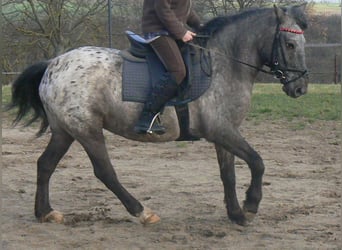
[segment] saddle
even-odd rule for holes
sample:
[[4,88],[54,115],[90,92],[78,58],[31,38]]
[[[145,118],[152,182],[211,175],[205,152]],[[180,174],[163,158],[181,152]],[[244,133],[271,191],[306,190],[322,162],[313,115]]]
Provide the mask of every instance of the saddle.
[[[138,102],[144,103],[147,99],[150,91],[166,71],[164,66],[154,51],[149,43],[158,37],[153,39],[147,40],[136,34],[130,31],[125,31],[130,43],[130,48],[119,52],[123,59],[122,78],[122,95],[123,101]],[[211,58],[209,52],[199,48],[184,43],[179,45],[186,67],[187,73],[186,77],[179,87],[177,96],[168,102],[166,105],[175,107],[177,113],[181,134],[177,140],[193,140],[189,132],[189,115],[187,103],[191,102],[199,97],[209,88],[211,81]]]
[[[157,56],[149,43],[155,39],[146,40],[140,36],[130,31],[125,31],[131,46],[126,50],[119,51],[123,61],[122,79],[123,101],[140,102],[145,103],[151,88],[156,84],[166,70],[162,63]],[[199,48],[184,43],[179,45],[187,71],[187,75],[183,83],[179,85],[178,95],[166,104],[169,106],[173,106],[182,105],[192,101],[199,97],[209,88],[211,81],[211,58],[209,52]]]

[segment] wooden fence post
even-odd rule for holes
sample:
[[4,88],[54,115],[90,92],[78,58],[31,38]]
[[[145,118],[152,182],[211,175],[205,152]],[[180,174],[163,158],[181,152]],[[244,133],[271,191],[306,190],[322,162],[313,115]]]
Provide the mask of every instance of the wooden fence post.
[[337,55],[335,52],[334,61],[334,83],[337,84],[338,82],[338,75],[337,60]]

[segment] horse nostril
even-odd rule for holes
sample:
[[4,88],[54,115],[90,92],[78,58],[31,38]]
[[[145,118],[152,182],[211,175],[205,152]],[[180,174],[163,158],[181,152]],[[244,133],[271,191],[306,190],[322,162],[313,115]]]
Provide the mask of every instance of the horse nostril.
[[295,91],[295,96],[298,97],[305,94],[306,92],[307,91],[303,88],[296,88]]

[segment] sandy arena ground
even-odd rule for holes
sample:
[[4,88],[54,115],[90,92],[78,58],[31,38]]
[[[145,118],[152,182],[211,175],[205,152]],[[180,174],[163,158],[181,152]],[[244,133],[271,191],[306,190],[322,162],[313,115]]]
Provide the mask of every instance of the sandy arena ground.
[[[3,122],[2,161],[2,201],[2,250],[50,249],[159,249],[341,249],[341,155],[340,122],[318,122],[307,125],[304,129],[294,130],[294,123],[281,121],[256,124],[247,120],[241,129],[242,133],[262,156],[266,167],[263,184],[264,195],[259,212],[254,221],[245,227],[235,225],[228,220],[223,202],[223,189],[213,146],[205,141],[193,142],[175,142],[156,144],[147,144],[131,141],[106,133],[109,153],[122,184],[145,205],[153,209],[161,218],[161,223],[149,226],[142,226],[136,218],[130,216],[118,200],[94,175],[89,159],[78,143],[74,143],[59,165],[50,182],[50,197],[52,206],[65,214],[66,223],[62,225],[51,223],[38,223],[33,215],[34,199],[36,184],[36,161],[44,149],[49,138],[49,133],[35,140],[36,128],[11,128],[5,118]],[[236,159],[237,189],[241,204],[250,179],[250,173],[245,163]]]

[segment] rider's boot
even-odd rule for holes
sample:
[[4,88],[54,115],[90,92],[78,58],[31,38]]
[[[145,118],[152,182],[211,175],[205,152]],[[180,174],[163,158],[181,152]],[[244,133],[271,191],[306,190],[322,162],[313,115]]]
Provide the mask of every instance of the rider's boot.
[[151,93],[149,95],[148,99],[145,103],[141,114],[137,123],[134,128],[134,131],[139,134],[149,133],[164,134],[165,132],[165,127],[162,126],[157,119],[161,109],[165,106],[164,105],[176,95],[178,87],[177,83],[174,78],[170,73],[165,73],[156,85],[152,89]]
[[187,104],[184,104],[180,105],[176,105],[175,107],[178,119],[178,121],[180,129],[180,134],[177,140],[175,141],[196,141],[200,140],[200,138],[194,135],[192,135],[189,127],[189,122],[190,124],[189,117],[189,109]]

